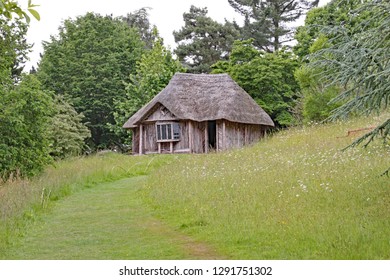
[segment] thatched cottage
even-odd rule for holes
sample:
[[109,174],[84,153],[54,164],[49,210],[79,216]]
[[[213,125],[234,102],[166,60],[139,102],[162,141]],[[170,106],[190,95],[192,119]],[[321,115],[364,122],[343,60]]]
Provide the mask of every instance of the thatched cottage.
[[265,133],[267,129],[275,125],[267,113],[237,84],[226,74],[190,74],[176,73],[167,86],[147,104],[136,113],[122,126],[127,129],[132,129],[133,135],[133,153],[139,154],[160,153],[207,153],[211,150],[220,151],[235,147],[241,147],[259,140]]

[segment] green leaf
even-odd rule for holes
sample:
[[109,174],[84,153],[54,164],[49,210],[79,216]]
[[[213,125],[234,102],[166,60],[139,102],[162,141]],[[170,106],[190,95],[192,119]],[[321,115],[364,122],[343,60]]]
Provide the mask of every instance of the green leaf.
[[20,17],[24,16],[26,20],[27,23],[30,23],[31,20],[29,15],[25,12],[22,12],[22,16]]
[[33,14],[34,18],[38,20],[39,22],[40,20],[40,15],[36,10],[32,9],[29,8],[28,10],[31,14],[32,16]]
[[6,11],[2,14],[8,19],[12,19],[12,15],[9,11],[5,10]]

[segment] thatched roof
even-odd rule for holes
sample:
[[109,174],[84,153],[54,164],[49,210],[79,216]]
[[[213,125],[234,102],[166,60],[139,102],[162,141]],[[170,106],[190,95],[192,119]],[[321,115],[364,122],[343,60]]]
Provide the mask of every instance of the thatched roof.
[[228,74],[192,74],[176,73],[167,86],[147,104],[136,113],[124,124],[123,128],[130,128],[137,127],[142,120],[147,117],[153,108],[160,103],[179,119],[187,119],[199,122],[210,120],[214,120],[225,119],[229,121],[248,124],[258,124],[270,126],[274,126],[273,122],[267,113],[236,83],[232,79]]

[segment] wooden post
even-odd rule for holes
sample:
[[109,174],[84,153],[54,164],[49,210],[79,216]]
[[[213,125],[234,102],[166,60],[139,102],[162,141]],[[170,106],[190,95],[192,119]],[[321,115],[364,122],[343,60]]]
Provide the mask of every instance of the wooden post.
[[132,140],[133,138],[132,145],[132,151],[133,155],[136,149],[136,142],[135,140],[137,136],[136,133],[136,128],[132,128]]
[[226,127],[225,120],[223,120],[222,127],[222,150],[226,149]]
[[244,145],[247,145],[248,143],[248,126],[249,125],[245,124],[245,133],[244,131],[245,135],[244,140]]
[[139,138],[140,136],[139,143],[139,154],[143,154],[143,126],[141,123],[140,128],[140,133]]
[[219,143],[219,125],[217,120],[216,123],[216,151],[218,152],[220,148]]
[[192,122],[193,121],[189,120],[189,128],[188,132],[189,142],[189,150],[191,154],[193,151],[193,131]]
[[240,135],[241,137],[240,132],[240,124],[236,124],[237,128],[237,146],[240,147]]
[[161,154],[161,142],[158,142],[158,153]]
[[172,155],[173,151],[173,142],[170,142],[170,152]]
[[206,121],[205,124],[205,153],[208,153],[208,121]]

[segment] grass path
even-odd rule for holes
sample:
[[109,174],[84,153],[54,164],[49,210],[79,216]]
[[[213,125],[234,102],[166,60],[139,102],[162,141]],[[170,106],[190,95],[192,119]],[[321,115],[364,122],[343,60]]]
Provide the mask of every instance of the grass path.
[[197,242],[165,225],[160,221],[153,217],[151,211],[145,207],[137,193],[146,177],[135,177],[98,185],[92,188],[83,190],[57,202],[51,210],[46,214],[32,227],[28,231],[18,244],[5,254],[5,259],[216,259],[221,258],[215,251],[205,244]]

